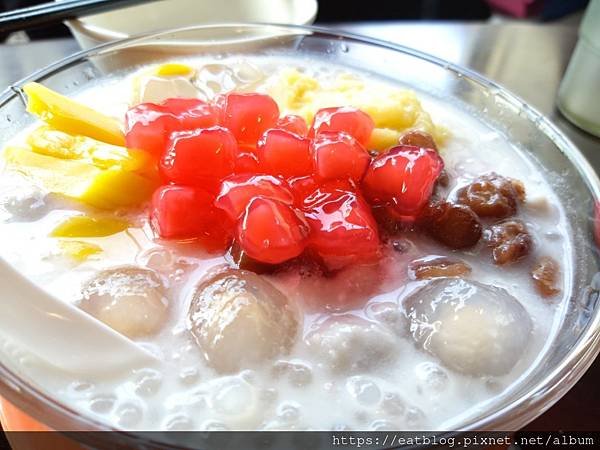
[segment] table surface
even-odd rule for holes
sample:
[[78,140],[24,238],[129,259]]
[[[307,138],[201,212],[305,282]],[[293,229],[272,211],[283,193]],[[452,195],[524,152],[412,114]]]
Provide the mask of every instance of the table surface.
[[[561,116],[555,107],[555,99],[559,84],[577,39],[577,28],[572,25],[509,23],[495,24],[491,23],[428,23],[387,22],[373,23],[334,24],[330,27],[386,40],[418,49],[479,72],[509,89],[549,117],[581,150],[596,169],[600,171],[600,140],[578,129]],[[527,428],[533,430],[600,430],[600,358],[569,393]],[[78,50],[77,44],[71,38],[22,44],[0,45],[0,90],[35,70]]]

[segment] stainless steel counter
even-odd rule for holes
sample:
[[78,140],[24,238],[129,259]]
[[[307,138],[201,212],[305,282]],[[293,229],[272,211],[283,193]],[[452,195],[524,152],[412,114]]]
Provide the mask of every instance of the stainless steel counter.
[[[331,27],[394,42],[418,49],[475,70],[496,81],[515,93],[552,119],[584,153],[594,167],[600,171],[600,140],[579,130],[564,119],[556,110],[554,105],[557,89],[577,38],[577,29],[568,25],[538,25],[511,23],[504,24],[422,23],[416,24],[392,22],[383,24],[364,23],[360,24],[339,24]],[[529,429],[599,430],[600,418],[600,362],[596,361],[588,373],[559,403],[531,425]],[[0,89],[41,67],[78,50],[76,43],[68,39],[13,45],[0,45]]]

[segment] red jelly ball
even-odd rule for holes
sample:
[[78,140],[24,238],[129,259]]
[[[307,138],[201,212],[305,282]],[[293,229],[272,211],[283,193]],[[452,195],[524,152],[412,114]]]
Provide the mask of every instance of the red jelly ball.
[[161,105],[177,118],[178,122],[177,131],[188,130],[193,130],[199,128],[208,128],[218,125],[219,113],[215,107],[199,99],[189,98],[172,98],[164,101]]
[[200,240],[210,249],[225,248],[230,238],[233,224],[224,213],[213,205],[214,195],[202,189],[186,186],[167,185],[157,189],[153,195],[150,215],[152,227],[159,237],[166,239],[188,239],[195,238]]
[[381,206],[391,206],[398,215],[405,216],[412,216],[418,214],[425,205],[431,196],[435,182],[444,166],[442,159],[434,150],[404,145],[393,148],[373,160],[364,177],[362,184],[363,191],[368,200],[374,205]]
[[313,163],[309,146],[310,140],[284,130],[276,129],[270,129],[263,135],[258,144],[257,149],[259,162],[263,170],[269,174],[290,177],[302,176],[311,174],[313,170]]
[[345,189],[338,183],[328,183],[321,186],[304,201],[304,210],[306,218],[311,228],[311,233],[308,246],[319,255],[330,270],[335,270],[353,263],[366,263],[376,260],[379,255],[379,236],[376,222],[372,215],[370,207],[362,197],[354,191]]
[[250,257],[258,261],[271,264],[277,264],[293,258],[301,254],[305,250],[308,227],[301,213],[289,205],[276,200],[256,196],[250,203],[238,224],[236,238],[242,250]]
[[351,107],[335,107],[320,109],[315,115],[309,136],[315,136],[324,131],[345,132],[354,137],[357,141],[363,145],[367,145],[374,127],[374,123],[369,115],[358,109]]
[[275,177],[268,175],[237,175],[226,178],[222,181],[220,191],[215,201],[216,206],[226,212],[231,219],[236,220],[243,214],[252,199],[258,197],[273,199],[289,205],[293,204],[294,197],[284,181]]
[[217,100],[222,111],[221,124],[232,132],[235,137],[240,144],[245,144],[256,145],[258,140],[266,130],[275,126],[279,115],[279,110],[275,101],[268,95],[252,93],[247,94],[229,93]]
[[238,153],[235,162],[234,172],[237,174],[256,174],[261,172],[257,151],[255,147],[246,145],[238,146]]
[[278,120],[276,124],[275,128],[282,129],[298,135],[305,138],[308,134],[308,127],[306,121],[301,117],[297,115],[286,115]]
[[160,156],[165,150],[170,134],[174,131],[182,131],[215,126],[219,118],[218,111],[212,106],[199,99],[185,99],[174,98],[166,100],[160,104],[144,103],[131,108],[126,112],[125,134],[127,147],[141,149]]
[[315,163],[315,172],[318,177],[325,180],[330,179],[349,179],[359,183],[367,169],[371,160],[370,156],[361,144],[355,139],[345,132],[322,132],[317,135],[311,143],[311,147]]
[[126,147],[134,149],[141,149],[158,156],[161,155],[165,148],[170,134],[177,124],[177,119],[169,113],[167,109],[162,106],[150,103],[144,103],[131,108],[126,112],[125,121],[125,133]]
[[160,162],[160,171],[165,180],[175,183],[185,185],[208,186],[214,183],[214,181],[231,174],[234,168],[237,151],[237,146],[234,136],[226,129],[220,126],[192,131],[176,132],[171,135],[167,149]]

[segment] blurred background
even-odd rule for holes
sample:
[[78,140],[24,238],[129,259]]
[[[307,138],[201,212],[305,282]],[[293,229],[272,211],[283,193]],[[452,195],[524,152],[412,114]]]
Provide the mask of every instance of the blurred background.
[[[329,24],[342,22],[389,21],[499,21],[512,18],[538,22],[569,21],[577,21],[589,0],[395,0],[321,0],[319,4],[318,14],[316,20],[316,24]],[[36,29],[10,36],[13,41],[33,40],[69,36],[69,30],[63,25]],[[41,4],[48,0],[0,0],[0,12]],[[8,33],[0,32],[0,42],[9,38]]]

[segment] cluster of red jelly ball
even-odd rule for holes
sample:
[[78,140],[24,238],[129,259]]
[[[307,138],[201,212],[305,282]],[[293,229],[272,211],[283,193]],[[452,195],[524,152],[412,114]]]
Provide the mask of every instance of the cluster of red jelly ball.
[[367,262],[377,258],[381,249],[378,228],[372,208],[382,208],[397,218],[414,218],[427,203],[444,164],[435,150],[406,145],[395,146],[373,158],[365,148],[375,125],[366,113],[351,107],[324,108],[317,112],[310,129],[301,117],[290,115],[281,117],[276,102],[267,95],[255,93],[229,93],[209,103],[196,99],[169,99],[160,104],[143,103],[132,108],[126,114],[126,138],[128,147],[142,149],[156,155],[163,185],[153,195],[151,210],[151,224],[162,239],[196,239],[209,249],[225,249],[233,239],[248,256],[261,262],[276,264],[296,257],[306,251],[334,270],[355,262]]

